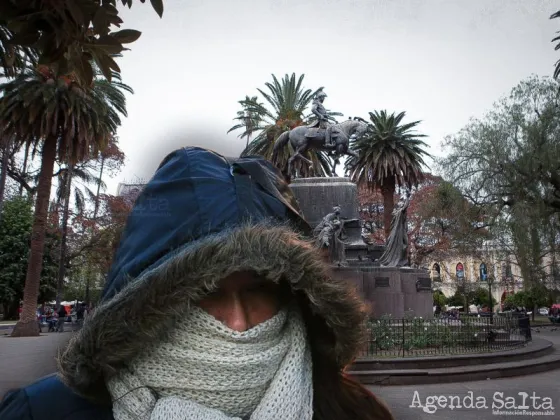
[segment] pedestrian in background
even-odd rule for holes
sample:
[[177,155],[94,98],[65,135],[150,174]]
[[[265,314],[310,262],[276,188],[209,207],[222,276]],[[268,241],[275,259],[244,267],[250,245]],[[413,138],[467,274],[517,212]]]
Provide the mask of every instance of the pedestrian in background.
[[64,332],[64,324],[66,320],[67,314],[66,308],[61,304],[59,307],[57,314],[58,314],[58,318],[57,331],[60,332]]

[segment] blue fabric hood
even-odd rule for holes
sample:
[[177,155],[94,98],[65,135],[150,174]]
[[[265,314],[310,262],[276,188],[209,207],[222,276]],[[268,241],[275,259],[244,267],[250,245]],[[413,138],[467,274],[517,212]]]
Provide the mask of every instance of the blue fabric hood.
[[259,222],[270,219],[291,223],[303,233],[310,234],[310,228],[300,215],[296,200],[284,180],[281,173],[271,163],[260,157],[228,159],[216,153],[201,148],[190,147],[177,150],[166,157],[137,199],[129,216],[107,280],[102,300],[109,300],[130,281],[146,270],[155,268],[164,263],[173,251],[187,243],[217,232],[249,222]]

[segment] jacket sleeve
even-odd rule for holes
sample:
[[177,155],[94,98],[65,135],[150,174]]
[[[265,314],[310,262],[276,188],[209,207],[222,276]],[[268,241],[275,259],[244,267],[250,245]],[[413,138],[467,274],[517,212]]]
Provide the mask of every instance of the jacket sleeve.
[[24,389],[14,391],[7,394],[0,404],[0,420],[33,420],[27,395]]

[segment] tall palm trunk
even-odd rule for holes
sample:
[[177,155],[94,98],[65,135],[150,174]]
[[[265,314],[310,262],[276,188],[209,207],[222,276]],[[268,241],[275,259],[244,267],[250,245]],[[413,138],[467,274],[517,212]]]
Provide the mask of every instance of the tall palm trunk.
[[105,157],[103,155],[101,159],[101,164],[98,182],[97,184],[97,188],[95,200],[94,213],[93,217],[94,225],[94,229],[96,226],[97,220],[96,220],[98,212],[99,206],[99,201],[100,191],[102,180],[102,179],[104,168]]
[[381,187],[381,191],[383,196],[384,210],[383,219],[384,217],[384,224],[385,240],[387,241],[389,237],[391,231],[391,227],[392,215],[394,208],[394,198],[395,190],[396,186],[394,177],[389,177],[384,179]]
[[[29,150],[31,146],[31,142],[27,142],[25,148],[23,165],[22,166],[22,177],[25,177],[27,168],[29,154]],[[21,197],[23,194],[23,184],[20,183],[19,190],[19,196]]]
[[56,155],[57,135],[50,134],[45,140],[43,146],[41,167],[38,184],[31,239],[29,258],[23,297],[23,305],[21,318],[16,325],[12,333],[12,337],[33,336],[39,335],[39,329],[37,323],[36,313],[42,267],[43,259],[45,236],[47,224],[49,201],[52,183],[52,177]]
[[4,145],[2,152],[2,159],[0,173],[0,221],[2,217],[3,202],[4,202],[5,187],[7,178],[7,174],[9,159],[9,150],[11,141],[8,140]]
[[70,205],[70,201],[72,178],[74,166],[73,164],[69,164],[67,170],[63,193],[64,205],[62,221],[62,230],[59,255],[59,261],[57,285],[56,303],[56,307],[59,306],[62,299],[62,294],[64,286],[64,281],[66,265],[66,256],[67,242],[68,224]]
[[[93,224],[92,231],[95,232],[97,225],[97,218],[99,207],[99,202],[100,190],[101,186],[104,167],[105,158],[102,154],[101,159],[101,164],[95,199],[95,202],[93,218]],[[88,264],[88,269],[86,275],[86,284],[85,297],[85,301],[89,306],[90,298],[90,279],[92,272],[91,268],[91,264]]]

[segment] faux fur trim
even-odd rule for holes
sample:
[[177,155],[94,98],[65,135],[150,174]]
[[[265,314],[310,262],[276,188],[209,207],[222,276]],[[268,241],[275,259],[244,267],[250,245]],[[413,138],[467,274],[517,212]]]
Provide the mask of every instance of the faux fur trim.
[[350,284],[333,278],[317,249],[285,226],[258,225],[239,227],[187,244],[159,267],[143,273],[112,298],[98,306],[58,359],[59,373],[65,384],[84,397],[98,401],[109,402],[105,381],[134,358],[147,343],[164,338],[173,328],[174,322],[190,305],[215,289],[220,280],[235,272],[252,271],[274,282],[287,281],[302,305],[314,358],[321,358],[322,365],[341,370],[353,360],[363,338],[362,324],[366,313],[364,304]]

